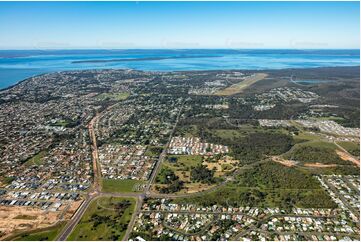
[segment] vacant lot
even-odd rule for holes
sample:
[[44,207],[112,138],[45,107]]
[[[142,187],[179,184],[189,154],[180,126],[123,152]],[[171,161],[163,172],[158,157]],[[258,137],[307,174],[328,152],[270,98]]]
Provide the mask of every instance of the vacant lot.
[[122,240],[127,228],[129,222],[134,211],[136,201],[132,198],[101,197],[92,202],[79,223],[69,237],[68,240],[85,240],[89,241],[96,240]]
[[35,230],[30,232],[22,233],[13,239],[11,240],[22,241],[51,241],[55,240],[57,235],[59,234],[62,229],[66,224],[66,222],[61,222],[53,226],[42,229]]
[[28,166],[37,165],[41,165],[44,157],[47,153],[46,151],[42,151],[38,153],[31,158],[29,158],[26,162],[25,160],[25,165],[30,165]]
[[[168,178],[174,174],[175,178],[174,180],[179,180],[183,185],[181,189],[176,189],[171,193],[192,193],[206,190],[214,186],[216,184],[209,184],[196,181],[191,179],[191,172],[195,167],[199,167],[202,163],[203,159],[202,156],[196,155],[170,155],[172,156],[167,156],[167,160],[162,164],[162,168],[158,174],[157,173],[156,185],[151,188],[155,192],[160,190],[160,188],[168,187],[171,182]],[[164,171],[168,171],[167,175]]]
[[167,166],[175,171],[180,171],[189,170],[189,168],[194,167],[201,164],[202,162],[202,156],[198,155],[169,155],[168,157],[167,155],[167,160],[165,163]]
[[102,101],[106,100],[115,101],[120,101],[124,100],[128,98],[130,94],[127,92],[122,92],[118,93],[103,93],[97,96],[98,99]]
[[168,168],[174,171],[175,174],[179,177],[181,181],[188,182],[190,182],[190,172],[192,168],[202,163],[202,156],[190,155],[170,155],[172,156],[167,156],[167,161],[163,163],[163,167]]
[[209,193],[191,197],[175,199],[175,202],[184,203],[193,203],[208,206],[216,204],[224,206],[242,206],[265,207],[278,207],[286,209],[294,207],[312,207],[333,208],[337,206],[322,188],[317,180],[310,174],[297,168],[287,167],[277,163],[270,161],[265,163],[256,165],[251,169],[244,172],[236,176],[236,180],[228,183]]
[[18,207],[14,207],[0,206],[0,230],[3,236],[11,236],[20,233],[28,231],[40,229],[48,227],[55,224],[58,220],[58,215],[59,217],[60,212],[53,212],[45,211],[39,208]]
[[245,78],[244,80],[238,83],[232,85],[224,89],[217,92],[216,95],[223,96],[228,96],[236,94],[241,93],[247,88],[257,82],[267,77],[267,74],[263,73],[257,73],[253,75]]
[[140,190],[138,188],[142,186],[145,182],[143,181],[128,179],[124,180],[114,179],[103,179],[102,184],[102,191],[105,192],[140,192]]

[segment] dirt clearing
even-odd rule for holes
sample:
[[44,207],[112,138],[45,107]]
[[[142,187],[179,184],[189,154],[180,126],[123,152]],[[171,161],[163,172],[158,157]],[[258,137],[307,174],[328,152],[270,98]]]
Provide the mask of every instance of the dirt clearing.
[[360,161],[349,154],[345,152],[338,150],[336,152],[342,160],[349,161],[350,161],[359,167],[360,167]]
[[296,163],[298,162],[291,160],[284,159],[282,158],[277,156],[273,156],[272,159],[273,161],[288,167],[292,167],[298,164]]
[[322,168],[337,167],[337,164],[330,164],[314,163],[305,163],[304,166],[307,167],[311,167]]
[[61,212],[55,212],[45,211],[38,208],[14,207],[0,206],[0,231],[2,235],[0,238],[0,240],[16,232],[30,230],[47,227],[51,225],[56,223]]

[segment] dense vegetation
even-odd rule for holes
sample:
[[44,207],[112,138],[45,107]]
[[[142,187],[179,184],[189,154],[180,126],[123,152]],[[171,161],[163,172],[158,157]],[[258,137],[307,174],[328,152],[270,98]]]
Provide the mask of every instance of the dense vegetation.
[[233,206],[270,207],[277,207],[289,210],[294,207],[315,208],[336,208],[337,206],[323,189],[316,189],[307,191],[301,190],[264,190],[256,188],[251,188],[247,189],[241,188],[237,185],[229,185],[207,194],[193,197],[176,199],[175,202],[180,203],[189,203],[198,204],[202,206],[211,206],[216,204],[223,206]]
[[160,187],[159,190],[160,193],[174,193],[179,191],[183,189],[184,182],[179,180],[179,179],[172,181],[168,186],[164,187]]
[[215,191],[204,195],[189,198],[177,199],[176,202],[185,203],[194,203],[206,206],[217,204],[224,206],[238,206],[279,207],[287,209],[294,207],[326,207],[332,208],[337,206],[335,204],[328,195],[321,187],[318,181],[312,175],[312,174],[297,168],[290,168],[271,161],[265,161],[265,163],[258,164],[244,171],[237,176],[235,181],[219,188]]
[[163,187],[156,186],[156,189],[159,190],[160,193],[172,193],[180,191],[183,187],[183,181],[181,181],[177,175],[175,175],[174,171],[168,168],[162,168],[160,172],[157,177],[157,183],[166,184],[168,185],[166,186],[161,186]]
[[260,156],[267,155],[278,155],[283,153],[289,150],[292,146],[292,138],[288,135],[277,133],[252,133],[242,140],[237,144],[233,144],[232,148],[233,152],[236,156],[235,159],[240,159],[243,157],[247,157],[247,159],[252,159],[252,157],[260,158]]
[[261,164],[256,165],[251,169],[241,174],[238,178],[240,186],[249,187],[254,187],[270,189],[316,189],[320,188],[317,180],[309,174],[301,171],[299,169],[295,168],[286,167],[280,164],[270,161],[269,162]]
[[329,175],[333,174],[342,175],[353,175],[358,176],[360,175],[360,171],[359,167],[352,165],[343,165],[341,166],[332,167],[322,168],[313,168],[309,171],[311,175],[312,174],[320,174]]
[[174,181],[178,179],[179,179],[179,177],[175,175],[174,171],[168,168],[162,168],[158,176],[157,177],[157,183],[166,184],[170,184]]
[[146,151],[145,154],[146,155],[148,156],[159,157],[159,156],[162,152],[163,151],[163,147],[155,146],[148,146]]
[[358,148],[354,148],[356,149],[352,149],[348,150],[349,153],[354,156],[360,156],[360,149]]
[[345,149],[352,155],[357,157],[360,156],[360,147],[359,143],[349,142],[338,142],[338,144],[342,146]]
[[293,144],[293,140],[291,136],[280,133],[275,132],[271,133],[261,132],[257,132],[250,133],[244,137],[236,138],[223,138],[214,135],[214,132],[205,132],[205,140],[214,143],[218,143],[227,145],[230,147],[234,157],[244,163],[256,161],[263,158],[267,155],[279,155],[287,151],[291,148]]
[[290,119],[300,113],[307,111],[307,105],[303,104],[295,103],[290,103],[286,104],[282,103],[278,103],[274,108],[260,112],[255,112],[252,105],[245,105],[236,101],[238,100],[232,100],[228,113],[229,113],[230,117],[234,118],[243,119]]
[[341,114],[343,117],[343,119],[337,120],[337,122],[346,127],[352,127],[356,128],[360,127],[360,111],[358,110],[354,110],[356,111],[346,112],[343,111]]
[[214,182],[214,171],[212,170],[207,169],[207,167],[203,165],[200,165],[192,169],[190,174],[191,176],[191,181],[196,182],[198,182],[210,184]]
[[351,163],[350,162],[342,160],[336,153],[333,149],[328,148],[324,147],[317,147],[302,145],[296,147],[288,154],[285,156],[289,159],[304,162],[309,162],[314,163],[316,162],[326,164],[339,164],[343,165],[343,164],[347,165]]

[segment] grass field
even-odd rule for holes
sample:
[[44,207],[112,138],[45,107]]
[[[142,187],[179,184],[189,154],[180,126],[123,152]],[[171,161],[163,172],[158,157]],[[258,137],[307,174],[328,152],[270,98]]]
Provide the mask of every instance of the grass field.
[[[202,164],[202,156],[190,155],[169,155],[171,156],[167,156],[167,160],[162,164],[162,167],[165,167],[170,169],[174,171],[176,175],[180,177],[180,180],[188,182],[190,181],[190,171],[192,167],[196,167],[198,165]],[[174,158],[178,160],[175,162],[170,162],[169,160],[171,159]]]
[[239,129],[214,129],[216,130],[212,130],[216,136],[221,138],[224,139],[235,139],[243,137],[246,135],[246,131]]
[[304,146],[309,146],[317,148],[324,148],[336,150],[337,148],[337,146],[333,143],[322,140],[320,136],[315,134],[311,134],[307,132],[303,132],[301,131],[298,135],[294,136],[293,137],[294,140],[296,144],[295,144],[294,148],[298,148]]
[[159,156],[161,153],[164,147],[160,146],[147,146],[147,148],[144,155],[154,157],[159,157]]
[[311,141],[298,144],[300,146],[309,146],[319,148],[324,148],[333,149],[333,150],[337,149],[337,146],[335,144],[328,142],[316,140],[312,141]]
[[140,192],[138,189],[138,191],[134,189],[136,185],[141,185],[145,183],[144,181],[135,180],[129,179],[124,180],[114,179],[103,179],[102,182],[102,191],[105,192]]
[[26,163],[23,164],[31,166],[32,165],[41,165],[42,163],[42,159],[46,154],[48,152],[44,151],[43,151],[39,152],[39,153],[35,155],[31,158],[24,162]]
[[127,99],[129,97],[130,93],[126,92],[122,92],[118,93],[103,93],[97,96],[98,99],[102,101],[107,100],[117,101],[121,101]]
[[[163,163],[171,169],[175,171],[183,171],[188,170],[192,167],[194,167],[201,164],[202,162],[202,156],[196,155],[169,155],[171,156],[167,156],[167,161]],[[178,160],[177,161],[173,163],[168,160],[172,158],[176,158]]]
[[204,159],[202,164],[206,166],[208,170],[212,170],[215,172],[214,175],[216,177],[221,177],[230,172],[234,170],[238,167],[238,163],[239,161],[234,159],[230,156],[221,156],[218,158],[208,158]]
[[312,141],[319,141],[320,139],[320,137],[318,135],[314,134],[309,134],[311,133],[301,131],[300,133],[299,131],[299,134],[293,137],[297,144],[299,142]]
[[175,131],[175,136],[181,136],[186,137],[199,136],[199,130],[197,125],[188,125],[184,126],[177,126],[177,127]]
[[336,152],[338,149],[336,145],[332,143],[320,141],[315,140],[297,144],[289,151],[282,155],[283,158],[300,162],[300,164],[315,164],[317,163],[329,165],[352,165],[352,163],[348,161],[342,160]]
[[351,154],[355,156],[359,156],[360,154],[360,145],[358,143],[352,142],[348,142],[344,141],[342,142],[337,142],[337,144],[344,148],[346,150]]
[[[130,198],[100,197],[102,198],[98,198],[92,202],[79,223],[75,228],[68,238],[69,241],[80,240],[84,241],[85,240],[89,241],[98,240],[122,240],[126,231],[129,222],[131,218],[134,211],[136,201],[132,198]],[[117,208],[118,204],[126,202],[127,200],[131,204],[123,208]]]
[[340,117],[330,116],[328,117],[318,117],[314,119],[319,120],[332,120],[333,121],[344,120],[344,118]]
[[5,185],[11,184],[13,180],[14,182],[15,178],[16,177],[9,177],[3,176],[1,177],[0,178],[0,185],[4,184]]
[[[155,186],[163,187],[167,185],[162,184],[160,174],[163,169],[169,169],[173,171],[178,178],[179,176],[179,180],[184,182],[183,188],[175,194],[191,193],[206,190],[213,186],[209,184],[204,184],[200,182],[192,182],[190,176],[192,168],[202,164],[202,156],[196,155],[169,155],[165,161],[163,162],[159,173],[158,173],[156,181],[159,182]],[[176,161],[169,161],[172,159],[176,159]]]
[[12,240],[19,241],[44,241],[44,240],[48,241],[52,241],[56,239],[56,237],[60,232],[63,228],[65,226],[66,222],[61,222],[56,225],[51,227],[46,228],[37,230],[29,233],[28,232],[19,234],[19,235],[12,239]]
[[267,76],[267,74],[261,73],[257,73],[253,75],[246,78],[242,81],[236,84],[234,84],[224,89],[217,92],[216,95],[223,96],[227,96],[236,94],[241,93],[247,88],[249,87],[258,81],[259,81],[263,79]]
[[62,119],[63,120],[59,120],[54,124],[52,125],[56,126],[60,126],[65,127],[69,125],[69,121]]

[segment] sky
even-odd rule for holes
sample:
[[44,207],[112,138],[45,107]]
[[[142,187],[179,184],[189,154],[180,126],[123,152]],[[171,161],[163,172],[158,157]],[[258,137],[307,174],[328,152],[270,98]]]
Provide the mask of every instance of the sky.
[[174,48],[178,49],[197,48],[228,48],[265,49],[269,48],[304,49],[359,49],[360,35],[360,7],[359,2],[0,2],[0,49],[102,49],[119,48],[123,49],[144,48]]

